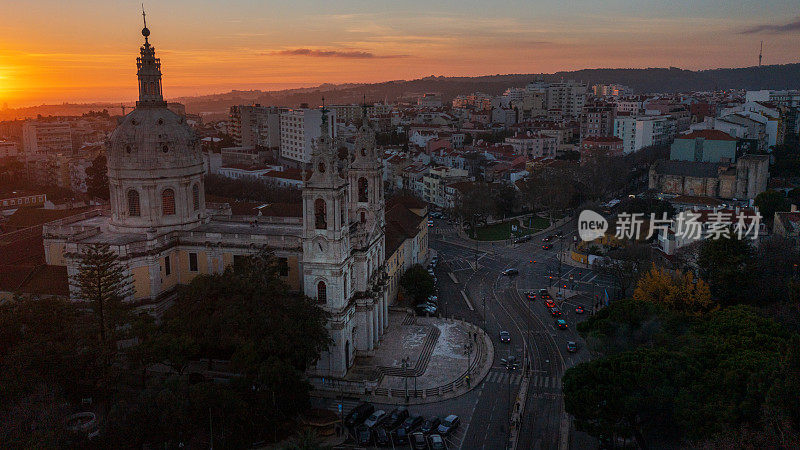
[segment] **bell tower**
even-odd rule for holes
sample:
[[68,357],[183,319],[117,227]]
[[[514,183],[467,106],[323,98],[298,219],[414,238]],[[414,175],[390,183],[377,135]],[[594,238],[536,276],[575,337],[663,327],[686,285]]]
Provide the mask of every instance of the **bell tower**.
[[[312,298],[316,298],[321,306],[332,311],[344,308],[351,293],[349,283],[345,283],[345,278],[349,278],[347,271],[350,256],[349,225],[347,217],[347,183],[340,172],[337,155],[328,131],[327,111],[323,106],[320,136],[312,152],[310,176],[305,182],[302,194],[303,200],[303,256],[306,294]],[[324,289],[319,283],[325,283]]]
[[155,57],[155,48],[149,44],[149,40],[150,30],[147,28],[144,8],[142,13],[144,24],[142,31],[145,41],[140,50],[140,55],[137,59],[137,75],[139,86],[139,99],[136,104],[136,108],[147,107],[166,107],[167,105],[163,98],[161,78],[161,64],[160,59]]
[[348,197],[350,205],[350,220],[355,230],[352,239],[354,262],[359,267],[357,271],[367,275],[358,279],[357,290],[364,290],[384,262],[384,236],[385,204],[383,196],[383,167],[377,153],[374,130],[370,127],[366,104],[364,104],[362,115],[362,123],[356,136],[355,144],[348,172]]

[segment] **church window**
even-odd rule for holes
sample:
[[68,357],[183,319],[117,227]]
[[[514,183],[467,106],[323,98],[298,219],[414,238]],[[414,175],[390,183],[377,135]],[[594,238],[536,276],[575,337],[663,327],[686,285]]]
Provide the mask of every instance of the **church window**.
[[315,228],[318,229],[327,229],[327,220],[326,216],[327,214],[325,201],[321,199],[316,199],[314,206]]
[[326,168],[325,169],[325,164],[322,162],[320,162],[318,166],[318,170],[320,173],[324,173]]
[[167,153],[169,149],[168,145],[166,144],[165,143],[162,147],[162,152]]
[[193,210],[195,211],[199,210],[200,202],[199,187],[196,183],[192,188],[192,190]]
[[361,211],[360,214],[360,221],[362,224],[366,222],[365,212],[363,211]]
[[175,200],[174,191],[171,189],[165,189],[162,193],[162,215],[167,216],[175,214]]
[[197,253],[189,253],[189,270],[192,272],[197,272],[198,270],[198,257]]
[[318,303],[326,303],[327,301],[327,293],[326,284],[322,281],[320,281],[317,286],[317,299]]
[[358,179],[358,202],[368,202],[368,183],[366,178],[362,177]]
[[125,149],[126,153],[131,154],[132,152],[132,147],[130,145],[126,145]]
[[362,147],[361,150],[361,152],[362,156],[366,156],[367,152],[367,151],[366,147]]
[[128,208],[128,212],[129,216],[136,217],[140,217],[140,204],[139,195],[137,191],[133,190],[129,190],[127,194]]
[[171,274],[171,269],[170,258],[169,256],[165,256],[164,260],[165,274],[166,276],[170,276]]

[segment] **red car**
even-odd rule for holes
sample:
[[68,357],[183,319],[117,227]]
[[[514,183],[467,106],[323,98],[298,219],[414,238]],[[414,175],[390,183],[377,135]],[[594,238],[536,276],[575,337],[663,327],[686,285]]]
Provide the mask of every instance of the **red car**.
[[550,298],[549,298],[545,300],[545,302],[548,308],[552,308],[556,306],[554,301]]

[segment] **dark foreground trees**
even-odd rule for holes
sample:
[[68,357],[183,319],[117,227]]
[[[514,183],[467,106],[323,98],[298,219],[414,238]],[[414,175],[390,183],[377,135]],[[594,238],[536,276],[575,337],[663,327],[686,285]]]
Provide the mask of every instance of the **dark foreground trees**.
[[[212,437],[216,448],[246,448],[255,441],[281,439],[293,430],[293,420],[308,404],[309,388],[303,373],[329,344],[325,313],[306,297],[289,291],[277,274],[280,265],[268,254],[260,254],[241,267],[216,275],[200,275],[180,291],[175,303],[158,326],[136,315],[114,329],[123,333],[114,335],[118,345],[111,346],[102,344],[93,312],[86,304],[52,299],[17,299],[0,306],[0,441],[13,447],[48,448],[75,446],[63,429],[65,414],[89,408],[101,417],[101,434],[95,442],[101,447],[128,448],[157,447],[161,448],[208,447]],[[208,366],[207,358],[229,361],[213,368],[221,372],[216,382],[201,375]],[[92,405],[82,405],[81,399],[92,397]]]

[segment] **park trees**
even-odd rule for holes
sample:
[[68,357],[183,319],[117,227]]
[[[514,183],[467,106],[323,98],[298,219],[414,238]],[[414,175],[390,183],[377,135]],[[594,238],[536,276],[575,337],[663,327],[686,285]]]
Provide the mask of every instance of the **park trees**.
[[433,278],[421,264],[415,264],[408,269],[401,277],[400,284],[406,294],[413,299],[414,303],[417,304],[425,301],[429,296],[434,294],[435,286]]
[[691,272],[684,273],[679,271],[671,273],[665,269],[654,266],[639,281],[633,293],[633,299],[640,301],[651,302],[664,305],[668,309],[684,314],[699,315],[712,311],[718,307],[717,303],[712,300],[708,284],[701,279],[696,279]]

